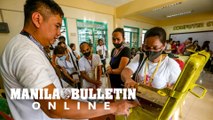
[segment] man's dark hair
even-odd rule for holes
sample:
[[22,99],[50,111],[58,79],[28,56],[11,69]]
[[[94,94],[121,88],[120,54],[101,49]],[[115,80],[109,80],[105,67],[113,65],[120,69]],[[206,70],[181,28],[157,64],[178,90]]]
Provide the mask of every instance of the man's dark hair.
[[65,43],[66,38],[63,36],[59,36],[58,40],[61,41],[62,39]]
[[98,44],[101,40],[103,43],[103,40],[102,39],[98,39]]
[[90,47],[91,47],[89,43],[87,42],[82,42],[79,46],[81,50],[81,46],[84,44],[86,44]]
[[116,28],[113,32],[113,33],[116,32],[120,32],[121,33],[123,38],[125,38],[125,33],[123,28]]
[[75,45],[76,44],[72,43],[70,44],[70,48],[74,47]]
[[24,6],[24,17],[25,15],[24,25],[28,24],[31,19],[31,17],[34,11],[35,12],[39,12],[44,18],[44,19],[48,18],[48,16],[53,14],[55,15],[59,15],[62,19],[64,15],[64,14],[60,6],[53,0],[26,0],[26,2]]
[[190,37],[188,39],[191,43],[193,39],[194,38]]
[[66,49],[64,47],[60,46],[56,46],[54,50],[54,55],[61,54],[65,54]]
[[160,27],[154,27],[150,29],[145,33],[145,37],[144,40],[147,38],[157,36],[160,38],[161,43],[165,44],[166,40],[166,33],[164,29]]
[[66,43],[62,41],[58,43],[58,46],[62,45],[60,44],[65,44],[66,46]]

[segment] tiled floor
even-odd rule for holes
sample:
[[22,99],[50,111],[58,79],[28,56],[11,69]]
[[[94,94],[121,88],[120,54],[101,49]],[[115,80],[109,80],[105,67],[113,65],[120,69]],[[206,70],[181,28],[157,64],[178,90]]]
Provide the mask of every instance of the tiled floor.
[[[202,72],[200,77],[198,81],[197,80],[197,84],[199,84],[203,86],[208,90],[204,98],[203,99],[199,99],[197,98],[193,95],[189,93],[186,98],[185,103],[183,106],[182,111],[182,117],[180,117],[180,120],[213,120],[213,74],[209,72]],[[197,91],[199,90],[194,90]]]

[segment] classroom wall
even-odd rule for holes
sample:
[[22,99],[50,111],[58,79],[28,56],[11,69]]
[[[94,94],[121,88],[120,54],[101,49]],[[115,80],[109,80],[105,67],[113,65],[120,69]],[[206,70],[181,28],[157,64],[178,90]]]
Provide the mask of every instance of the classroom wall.
[[125,18],[122,19],[116,18],[115,27],[122,27],[126,26],[139,28],[139,46],[141,46],[142,40],[141,42],[142,38],[142,30],[145,29],[149,29],[153,27],[154,27],[154,25],[147,23],[137,21],[129,19],[123,19]]
[[[0,38],[1,42],[0,47],[0,57],[2,53],[5,46],[10,39],[15,35],[21,31],[24,21],[24,16],[22,8],[23,9],[24,0],[19,0],[19,2],[16,0],[1,0],[0,3],[0,9],[2,9],[2,15],[4,20],[4,22],[8,23],[10,33],[0,33]],[[1,23],[3,20],[1,19],[0,19]]]
[[94,21],[98,22],[102,22],[107,23],[108,27],[108,40],[109,50],[111,50],[113,46],[111,39],[111,34],[113,30],[113,16],[108,14],[104,14],[88,11],[81,9],[68,7],[66,6],[62,6],[62,8],[64,12],[66,19],[67,17],[68,32],[69,38],[71,44],[71,42],[76,44],[77,46],[77,50],[79,50],[79,49],[78,45],[81,43],[78,43],[78,37],[76,21],[77,19],[84,20]]

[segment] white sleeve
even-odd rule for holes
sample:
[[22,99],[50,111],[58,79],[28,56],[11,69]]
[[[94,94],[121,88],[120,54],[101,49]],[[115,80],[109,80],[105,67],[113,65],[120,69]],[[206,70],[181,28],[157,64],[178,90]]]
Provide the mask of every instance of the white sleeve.
[[82,56],[79,61],[79,70],[81,71],[85,71],[84,63],[84,59],[83,56]]
[[174,84],[177,80],[181,72],[180,66],[179,65],[176,61],[172,59],[171,61],[170,59],[170,65],[169,63],[170,68],[169,66],[171,72],[169,78],[169,82],[170,84]]
[[46,60],[45,56],[41,56],[41,54],[37,54],[36,52],[28,51],[21,51],[23,52],[16,56],[19,56],[15,58],[16,60],[12,63],[14,68],[12,69],[14,70],[17,77],[17,79],[23,87],[30,88],[42,88],[53,83],[54,79],[51,79],[51,75],[55,74],[55,71],[53,74],[53,69],[48,60]]
[[139,63],[140,54],[137,54],[126,67],[133,71],[133,73],[137,70]]

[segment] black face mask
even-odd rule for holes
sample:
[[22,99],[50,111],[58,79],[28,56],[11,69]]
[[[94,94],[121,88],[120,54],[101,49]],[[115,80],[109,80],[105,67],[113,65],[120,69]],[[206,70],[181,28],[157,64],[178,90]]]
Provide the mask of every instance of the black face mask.
[[53,46],[51,44],[49,48],[50,50],[54,50]]
[[86,57],[89,57],[91,52],[90,51],[88,52],[82,54]]
[[120,48],[123,44],[124,43],[117,44],[113,43],[113,44],[115,47],[116,48]]
[[145,51],[145,53],[150,61],[153,61],[157,58],[162,54],[162,50],[157,52],[151,51]]

